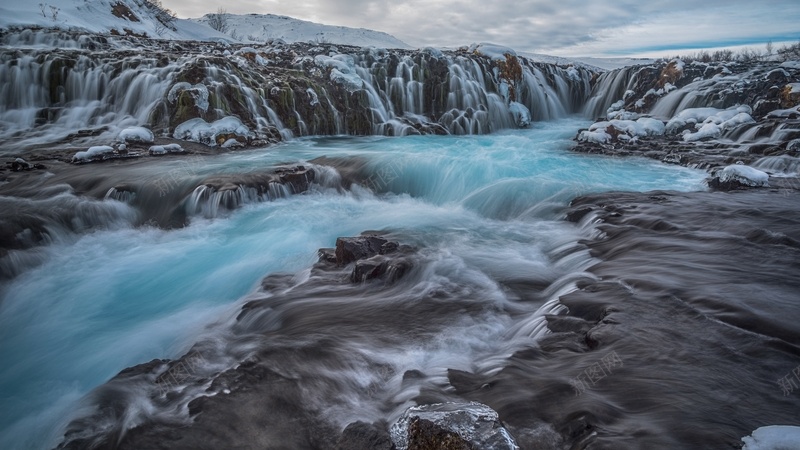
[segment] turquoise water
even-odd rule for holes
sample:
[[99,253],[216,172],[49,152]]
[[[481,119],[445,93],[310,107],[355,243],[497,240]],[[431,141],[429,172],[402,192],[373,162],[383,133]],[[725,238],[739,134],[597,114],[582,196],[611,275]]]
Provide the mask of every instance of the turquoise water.
[[193,159],[191,164],[165,161],[158,169],[136,169],[156,175],[169,170],[191,171],[187,175],[234,173],[277,164],[311,160],[320,156],[363,159],[372,176],[368,183],[378,194],[357,186],[347,192],[322,187],[311,193],[267,203],[250,204],[220,219],[194,219],[187,228],[169,231],[148,227],[99,231],[47,247],[45,262],[5,284],[0,302],[0,448],[35,448],[55,445],[82,396],[126,367],[158,358],[172,358],[183,354],[199,337],[213,332],[236,314],[242,298],[254,290],[265,275],[278,271],[300,274],[315,262],[317,248],[333,246],[337,236],[355,235],[365,230],[391,230],[422,246],[438,249],[457,263],[452,270],[471,270],[489,277],[515,270],[549,279],[572,269],[555,266],[546,253],[564,242],[574,242],[583,237],[579,229],[560,220],[559,211],[572,198],[583,193],[610,190],[702,190],[705,173],[642,159],[615,159],[571,153],[568,149],[575,131],[586,123],[575,120],[536,124],[532,129],[477,137],[423,136],[400,138],[328,138],[296,140],[267,149]]

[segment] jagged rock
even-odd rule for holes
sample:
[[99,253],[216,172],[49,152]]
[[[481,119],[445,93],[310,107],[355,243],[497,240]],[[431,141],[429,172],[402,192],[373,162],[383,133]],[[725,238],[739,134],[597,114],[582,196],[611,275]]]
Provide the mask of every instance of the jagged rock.
[[734,179],[724,180],[726,181],[721,180],[719,176],[716,176],[707,181],[709,188],[720,191],[728,191],[744,189],[751,189],[754,187],[740,182]]
[[46,169],[46,166],[38,163],[32,164],[21,158],[17,158],[13,161],[6,162],[6,164],[10,170],[15,172],[24,171],[28,171],[32,170],[37,169],[37,170]]
[[471,402],[467,403],[443,403],[410,407],[390,430],[392,439],[399,450],[467,449],[496,450],[519,450],[515,440],[500,422],[497,412],[484,404]]
[[336,263],[341,266],[363,259],[370,258],[376,255],[386,253],[382,251],[384,244],[390,243],[386,239],[373,235],[363,235],[356,237],[343,237],[337,238],[335,251]]
[[[411,268],[411,263],[404,258],[395,258],[382,255],[377,255],[370,258],[357,261],[351,275],[351,282],[361,282],[387,275],[388,281],[395,281],[403,276]],[[386,244],[392,244],[396,245],[396,243],[390,242]]]
[[377,278],[384,277],[390,282],[395,281],[403,276],[412,266],[411,262],[401,254],[397,252],[400,247],[398,243],[372,234],[366,234],[358,237],[341,237],[337,239],[335,250],[329,249],[320,249],[319,253],[321,262],[334,263],[338,266],[344,266],[355,262],[350,277],[351,282],[358,283]]

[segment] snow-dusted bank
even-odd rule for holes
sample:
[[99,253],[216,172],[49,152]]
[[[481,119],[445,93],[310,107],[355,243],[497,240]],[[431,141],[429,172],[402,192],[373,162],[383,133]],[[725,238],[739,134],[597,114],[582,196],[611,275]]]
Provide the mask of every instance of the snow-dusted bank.
[[674,60],[645,66],[625,68],[604,73],[594,86],[586,107],[586,115],[599,120],[577,134],[578,151],[616,155],[640,155],[659,159],[667,163],[687,165],[714,171],[729,166],[738,165],[718,172],[719,176],[711,185],[721,188],[767,186],[756,169],[742,165],[751,165],[777,178],[782,185],[786,178],[796,177],[800,131],[800,95],[795,91],[800,72],[796,61],[767,61],[702,63]]

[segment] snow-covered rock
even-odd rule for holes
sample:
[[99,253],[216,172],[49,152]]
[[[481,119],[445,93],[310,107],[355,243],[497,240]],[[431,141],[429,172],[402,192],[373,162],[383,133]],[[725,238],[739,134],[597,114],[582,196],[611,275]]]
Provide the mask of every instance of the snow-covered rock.
[[416,406],[409,408],[390,430],[391,438],[399,450],[405,450],[408,446],[410,438],[416,439],[415,433],[425,433],[424,426],[414,427],[421,421],[425,421],[436,431],[440,431],[457,436],[463,446],[474,448],[500,450],[515,450],[519,449],[514,439],[501,424],[497,413],[488,406],[474,402],[468,403],[445,403]]
[[184,149],[177,143],[172,144],[151,146],[149,149],[149,154],[153,156],[160,156],[172,153],[183,153]]
[[757,428],[752,434],[741,439],[744,445],[741,450],[795,450],[800,449],[800,427],[790,426],[773,425]]
[[739,164],[735,164],[726,167],[717,173],[720,182],[725,183],[737,182],[742,185],[755,187],[768,186],[769,175],[764,172],[746,165]]
[[119,141],[127,143],[154,143],[154,136],[151,130],[143,127],[128,127],[120,132],[118,136]]
[[364,82],[357,73],[354,60],[352,56],[343,54],[338,54],[333,56],[317,55],[314,60],[315,64],[319,67],[330,70],[330,78],[333,82],[341,85],[350,91],[362,89]]
[[748,115],[752,113],[752,109],[746,105],[740,105],[725,109],[721,109],[709,107],[685,109],[670,119],[666,126],[666,132],[672,134],[676,132],[687,125],[700,125],[695,128],[701,128],[704,123],[714,123],[719,124],[733,118],[740,113],[744,113]]
[[580,132],[577,140],[598,143],[607,143],[615,139],[622,140],[630,140],[635,138],[651,136],[659,136],[664,134],[665,130],[665,126],[663,122],[659,120],[647,117],[643,117],[636,120],[615,120],[597,122],[591,125],[588,130]]
[[511,48],[499,45],[488,43],[482,43],[478,44],[473,44],[470,48],[470,52],[476,54],[484,56],[497,61],[506,61],[508,55],[516,57],[517,53]]
[[779,109],[771,111],[767,114],[767,118],[795,118],[800,117],[800,106],[795,107],[784,109]]
[[598,130],[584,130],[579,133],[578,138],[579,141],[600,144],[604,144],[608,143],[612,140],[612,136],[604,130],[596,131]]
[[688,142],[696,141],[708,138],[716,138],[721,136],[724,131],[731,129],[744,124],[754,124],[755,120],[747,113],[742,112],[726,119],[727,115],[717,115],[707,118],[702,125],[698,124],[700,128],[697,132],[693,133],[690,132],[683,135],[683,139]]
[[696,131],[684,130],[683,139],[688,142],[693,142],[708,138],[715,138],[721,136],[723,132],[741,125],[756,123],[751,115],[752,109],[746,105],[732,107],[724,110],[710,107],[685,109],[672,118],[666,125],[666,132],[671,135],[688,126],[694,125]]
[[75,162],[82,162],[89,161],[96,158],[114,151],[113,147],[109,146],[92,146],[86,150],[78,152],[73,156],[72,161]]
[[233,134],[241,136],[249,136],[250,130],[237,117],[229,116],[210,123],[200,118],[191,119],[177,126],[173,134],[173,138],[203,143],[212,146],[217,144],[218,135],[223,134]]

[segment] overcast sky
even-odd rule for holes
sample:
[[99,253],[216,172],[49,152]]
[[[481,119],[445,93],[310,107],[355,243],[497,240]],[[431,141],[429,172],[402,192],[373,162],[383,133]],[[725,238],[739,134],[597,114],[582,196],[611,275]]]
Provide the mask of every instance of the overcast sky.
[[763,48],[767,41],[778,43],[800,40],[800,0],[479,0],[227,0],[217,3],[207,0],[162,0],[164,5],[177,13],[180,18],[198,17],[222,7],[229,13],[243,14],[247,13],[276,14],[327,24],[366,28],[387,32],[415,47],[468,45],[475,42],[489,42],[509,46],[517,50],[565,56],[660,56],[688,50],[751,45]]

